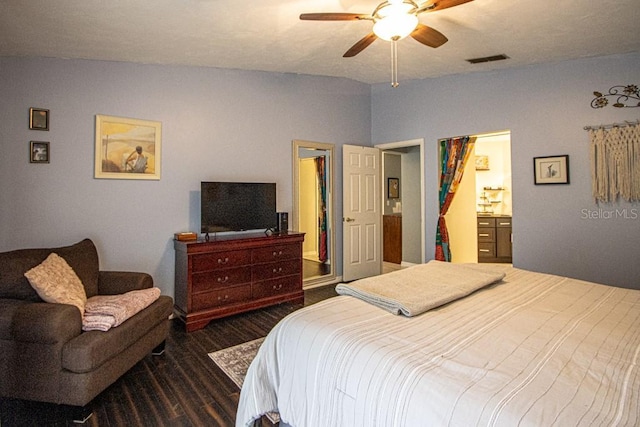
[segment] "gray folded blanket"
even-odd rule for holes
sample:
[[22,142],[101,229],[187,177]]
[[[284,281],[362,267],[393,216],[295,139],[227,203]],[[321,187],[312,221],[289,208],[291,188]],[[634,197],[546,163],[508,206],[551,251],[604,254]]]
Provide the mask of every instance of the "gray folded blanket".
[[402,314],[409,317],[414,316],[468,295],[474,291],[503,279],[505,275],[504,268],[477,264],[455,264],[438,261],[431,261],[425,264],[418,265],[390,273],[358,280],[347,284],[342,283],[336,286],[337,293],[343,295],[349,295],[363,300],[397,315]]

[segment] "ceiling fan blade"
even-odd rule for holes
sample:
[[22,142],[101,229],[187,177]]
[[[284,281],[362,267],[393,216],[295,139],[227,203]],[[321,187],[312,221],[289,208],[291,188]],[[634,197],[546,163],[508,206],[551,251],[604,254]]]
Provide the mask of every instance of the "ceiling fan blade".
[[372,32],[371,32],[360,40],[349,49],[342,57],[353,57],[359,53],[375,41],[378,37]]
[[447,37],[438,31],[434,29],[422,24],[418,24],[415,30],[410,34],[412,38],[423,44],[431,47],[436,48],[442,45],[448,41]]
[[430,0],[421,6],[416,12],[419,13],[427,11],[431,12],[440,10],[456,6],[469,2],[474,0]]
[[364,20],[369,20],[373,18],[369,15],[364,14],[348,13],[305,13],[300,15],[301,20],[331,21],[341,21]]

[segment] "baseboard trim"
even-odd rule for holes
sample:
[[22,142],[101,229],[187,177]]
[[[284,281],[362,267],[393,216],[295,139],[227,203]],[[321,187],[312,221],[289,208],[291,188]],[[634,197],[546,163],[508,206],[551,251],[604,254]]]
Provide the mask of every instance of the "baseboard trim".
[[342,282],[342,276],[338,276],[334,278],[326,281],[319,282],[315,282],[311,284],[307,285],[303,285],[303,290],[307,290],[325,286]]

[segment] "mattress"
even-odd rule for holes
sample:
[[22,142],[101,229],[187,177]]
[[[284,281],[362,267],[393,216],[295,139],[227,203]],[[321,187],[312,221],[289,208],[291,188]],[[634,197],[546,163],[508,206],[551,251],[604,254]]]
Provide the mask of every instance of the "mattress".
[[414,317],[396,315],[351,296],[338,296],[299,310],[286,317],[270,332],[249,369],[241,392],[236,425],[247,426],[266,412],[277,411],[284,422],[295,427],[338,426],[515,426],[640,425],[640,376],[638,369],[640,346],[640,291],[613,287],[508,267],[502,281]]

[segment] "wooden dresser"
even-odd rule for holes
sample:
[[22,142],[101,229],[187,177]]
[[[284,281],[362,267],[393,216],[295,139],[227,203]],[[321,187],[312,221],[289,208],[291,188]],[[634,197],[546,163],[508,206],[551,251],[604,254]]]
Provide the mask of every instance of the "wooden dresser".
[[187,332],[205,327],[211,320],[267,306],[289,301],[303,303],[304,295],[302,288],[302,245],[305,233],[290,233],[269,235],[262,233],[227,236],[212,238],[208,241],[174,241],[175,255],[175,313],[185,323]]
[[483,215],[477,217],[478,263],[512,263],[512,218],[508,216],[495,215],[495,216]]

